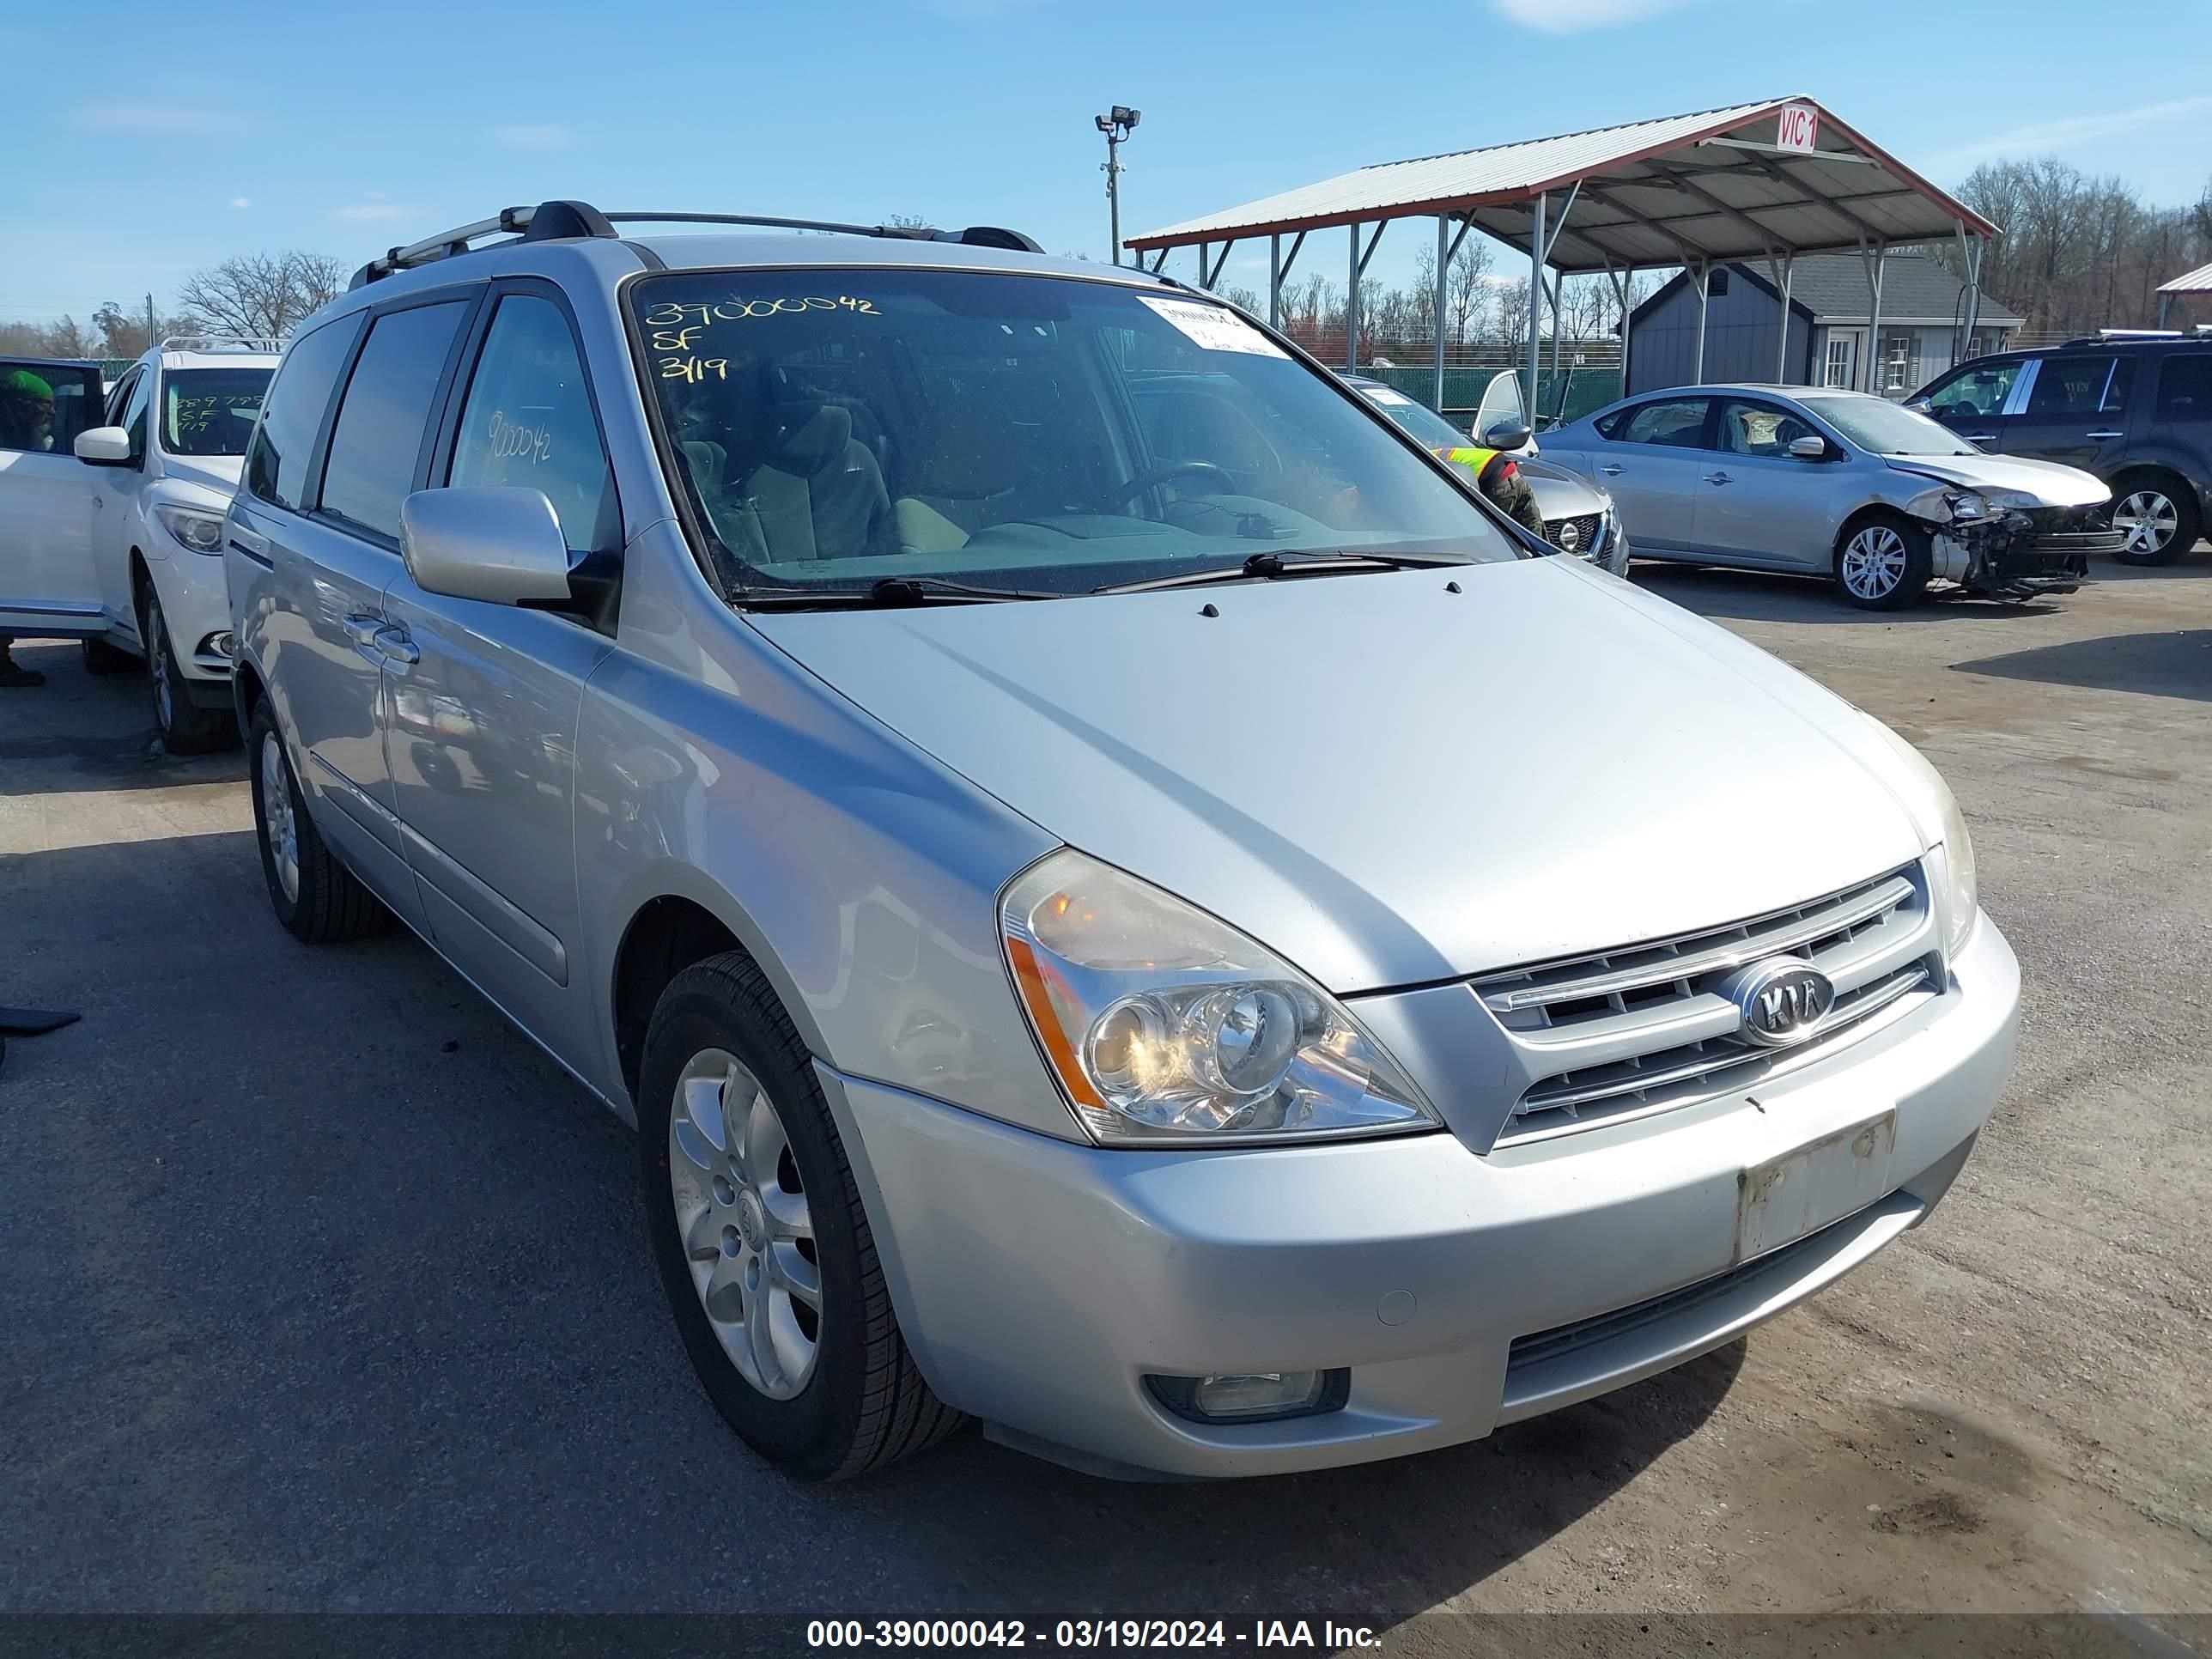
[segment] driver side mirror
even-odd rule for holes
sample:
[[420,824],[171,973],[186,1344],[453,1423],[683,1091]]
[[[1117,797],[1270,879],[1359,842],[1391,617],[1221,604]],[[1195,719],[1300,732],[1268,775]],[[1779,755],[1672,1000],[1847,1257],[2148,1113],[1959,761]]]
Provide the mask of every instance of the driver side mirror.
[[1832,447],[1825,438],[1816,434],[1808,434],[1791,441],[1788,447],[1788,453],[1793,457],[1800,459],[1814,461],[1825,461],[1832,458]]
[[425,489],[408,495],[400,506],[403,557],[410,576],[427,592],[507,605],[570,599],[569,555],[555,509],[543,491],[523,487],[463,487]]
[[77,459],[88,465],[99,466],[127,466],[135,463],[129,434],[126,428],[117,425],[88,428],[78,434],[74,441],[73,450]]
[[1908,402],[1905,406],[1910,411],[1924,416],[1934,416],[1935,411],[1929,400],[1926,398],[1917,398]]
[[1516,451],[1525,447],[1533,437],[1532,429],[1525,424],[1501,423],[1480,438],[1478,441],[1485,447],[1500,450]]

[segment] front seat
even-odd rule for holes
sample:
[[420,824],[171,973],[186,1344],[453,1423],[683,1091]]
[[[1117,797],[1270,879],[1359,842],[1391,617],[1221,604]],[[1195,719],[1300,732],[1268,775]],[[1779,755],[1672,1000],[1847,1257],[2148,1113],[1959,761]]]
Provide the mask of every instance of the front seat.
[[744,475],[715,516],[726,536],[734,530],[741,550],[753,562],[777,563],[897,552],[890,501],[875,456],[853,438],[851,412],[837,405],[793,410],[763,460]]

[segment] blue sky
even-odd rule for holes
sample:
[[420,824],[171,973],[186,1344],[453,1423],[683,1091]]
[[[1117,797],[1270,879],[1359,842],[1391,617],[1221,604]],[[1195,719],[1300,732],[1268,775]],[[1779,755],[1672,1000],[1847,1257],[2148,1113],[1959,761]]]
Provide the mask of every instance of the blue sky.
[[[2090,173],[2118,172],[2154,204],[2193,200],[2212,167],[2212,62],[2202,0],[2109,0],[2090,10],[2051,0],[1431,0],[1414,7],[1333,0],[871,0],[720,7],[520,0],[319,6],[202,0],[188,7],[112,0],[88,15],[58,7],[0,19],[0,63],[40,66],[10,88],[18,137],[31,134],[33,152],[0,170],[0,319],[86,316],[102,300],[168,301],[188,273],[235,252],[306,246],[351,262],[511,204],[571,195],[611,208],[722,210],[871,221],[895,212],[1026,228],[1052,251],[1105,253],[1103,147],[1091,117],[1115,101],[1139,106],[1145,120],[1125,152],[1124,230],[1139,231],[1364,164],[1796,93],[1808,94],[1943,185],[1990,155],[2056,153]],[[1370,274],[1402,281],[1421,236],[1401,228]]]

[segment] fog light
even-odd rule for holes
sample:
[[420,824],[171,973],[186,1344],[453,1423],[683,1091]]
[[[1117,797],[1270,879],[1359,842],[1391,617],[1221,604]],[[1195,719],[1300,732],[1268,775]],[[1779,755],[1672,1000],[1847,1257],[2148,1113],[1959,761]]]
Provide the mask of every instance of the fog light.
[[1217,1424],[1279,1420],[1336,1411],[1345,1406],[1349,1392],[1349,1369],[1251,1374],[1216,1374],[1201,1376],[1150,1376],[1146,1381],[1158,1401],[1175,1414],[1194,1422]]
[[204,647],[204,651],[229,659],[234,658],[234,642],[233,635],[228,631],[220,631],[210,635]]

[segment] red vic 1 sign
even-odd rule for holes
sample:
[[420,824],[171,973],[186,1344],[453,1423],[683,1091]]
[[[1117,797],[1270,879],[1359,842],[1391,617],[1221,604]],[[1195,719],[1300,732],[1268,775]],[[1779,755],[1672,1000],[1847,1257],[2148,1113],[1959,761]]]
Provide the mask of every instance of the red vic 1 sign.
[[1785,106],[1780,111],[1777,143],[1778,149],[1787,151],[1812,152],[1817,149],[1818,117],[1815,109],[1806,106],[1793,105]]

